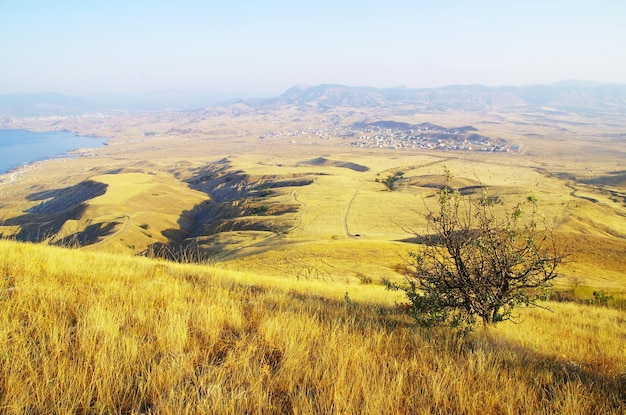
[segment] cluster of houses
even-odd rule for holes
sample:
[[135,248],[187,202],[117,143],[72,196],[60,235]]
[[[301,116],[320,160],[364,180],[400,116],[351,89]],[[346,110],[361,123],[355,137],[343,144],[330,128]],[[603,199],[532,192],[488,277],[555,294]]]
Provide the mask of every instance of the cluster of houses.
[[294,130],[276,131],[270,131],[260,136],[258,140],[264,141],[282,137],[304,138],[328,139],[334,137],[342,137],[345,132],[345,127],[334,127],[332,128],[303,128]]
[[362,126],[360,131],[353,133],[353,140],[349,143],[353,146],[372,148],[383,148],[400,149],[404,148],[440,150],[447,151],[479,151],[502,152],[513,151],[513,147],[505,140],[501,138],[495,139],[476,133],[474,127],[465,127],[450,129],[433,125],[412,126],[412,128],[375,125]]
[[415,125],[390,121],[381,121],[372,123],[358,123],[350,125],[337,125],[325,128],[304,128],[286,131],[271,131],[259,137],[260,141],[283,137],[291,137],[294,144],[303,138],[308,139],[328,139],[335,138],[340,139],[351,146],[366,148],[406,149],[427,149],[447,151],[477,151],[502,152],[519,151],[519,146],[510,144],[502,138],[491,138],[477,133],[474,127],[469,126],[450,129],[427,123]]

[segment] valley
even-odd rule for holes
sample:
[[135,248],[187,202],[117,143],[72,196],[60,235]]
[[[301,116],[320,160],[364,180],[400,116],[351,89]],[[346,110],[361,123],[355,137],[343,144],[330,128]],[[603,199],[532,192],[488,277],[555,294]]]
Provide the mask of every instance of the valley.
[[[105,147],[75,150],[70,156],[29,163],[0,177],[0,413],[272,413],[330,413],[623,414],[626,371],[624,356],[626,285],[626,124],[620,111],[599,104],[587,111],[541,101],[539,107],[490,91],[415,102],[389,103],[379,91],[333,87],[289,90],[283,97],[259,103],[238,102],[189,111],[0,117],[3,127],[44,131],[69,130],[85,136],[111,137]],[[417,326],[404,293],[387,290],[387,283],[403,283],[429,233],[427,215],[435,209],[449,171],[449,185],[465,197],[480,198],[484,191],[497,212],[532,211],[527,198],[538,201],[538,227],[551,229],[563,258],[550,297],[537,308],[518,307],[512,320],[477,326],[465,336],[445,326],[429,329]]]
[[[333,278],[355,279],[357,275],[372,274],[375,278],[399,276],[394,270],[414,245],[407,242],[424,231],[424,212],[432,206],[432,197],[448,168],[460,188],[483,187],[506,204],[514,204],[531,194],[537,197],[547,225],[557,232],[564,247],[576,253],[576,258],[563,268],[562,284],[579,277],[614,288],[626,281],[626,221],[625,150],[621,136],[626,124],[613,113],[597,116],[547,110],[427,111],[372,107],[327,107],[285,104],[256,108],[236,104],[196,111],[113,115],[106,117],[31,118],[13,122],[12,127],[39,129],[69,129],[80,134],[112,137],[106,147],[82,152],[80,157],[34,163],[3,176],[1,186],[0,233],[5,238],[135,255],[165,255],[171,258],[190,251],[207,261],[263,273],[312,274],[306,261],[319,262],[316,272]],[[293,263],[288,271],[271,263],[282,263],[293,257],[302,257],[301,271]],[[391,191],[383,181],[399,173]],[[615,252],[607,258],[599,258],[596,251]],[[371,256],[371,251],[384,252],[383,256]]]

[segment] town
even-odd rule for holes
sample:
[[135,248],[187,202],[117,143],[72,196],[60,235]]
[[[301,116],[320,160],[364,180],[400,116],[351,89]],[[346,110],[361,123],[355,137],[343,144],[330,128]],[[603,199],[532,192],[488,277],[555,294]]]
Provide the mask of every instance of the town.
[[339,138],[352,147],[372,148],[401,149],[425,149],[445,151],[477,151],[500,152],[516,152],[520,149],[519,145],[511,144],[501,138],[492,138],[478,134],[475,127],[467,126],[450,129],[429,123],[424,123],[415,125],[393,121],[379,121],[368,123],[356,123],[349,125],[337,125],[326,128],[307,128],[285,131],[271,131],[259,137],[260,142],[281,137],[291,137],[294,144],[299,142],[297,138],[313,139],[312,138],[322,139]]

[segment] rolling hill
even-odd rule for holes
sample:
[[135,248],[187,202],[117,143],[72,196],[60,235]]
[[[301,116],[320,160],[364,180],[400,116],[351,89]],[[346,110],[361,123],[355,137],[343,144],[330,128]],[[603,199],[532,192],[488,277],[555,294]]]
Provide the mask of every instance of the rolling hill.
[[[20,128],[61,129],[112,137],[105,147],[27,165],[0,176],[0,404],[1,413],[384,413],[510,413],[621,414],[625,404],[624,330],[626,295],[626,210],[622,87],[578,84],[501,88],[459,86],[426,90],[359,88],[331,85],[294,88],[279,98],[231,103],[192,111],[83,117],[19,118]],[[423,330],[407,314],[406,297],[386,290],[384,280],[402,283],[420,245],[448,171],[453,175],[450,184],[467,198],[485,193],[501,214],[527,210],[527,198],[539,201],[539,224],[553,230],[559,248],[567,255],[546,310],[519,308],[518,320],[480,328],[464,337],[443,329]],[[505,138],[523,151],[500,152],[456,146],[397,146],[383,138],[429,128],[442,144],[447,134],[465,141],[471,135]],[[367,134],[377,145],[355,146]]]

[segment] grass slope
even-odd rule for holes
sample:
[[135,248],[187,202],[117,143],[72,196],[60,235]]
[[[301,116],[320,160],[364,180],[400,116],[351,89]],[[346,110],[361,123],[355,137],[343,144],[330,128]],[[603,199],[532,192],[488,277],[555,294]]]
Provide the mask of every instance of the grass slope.
[[[74,241],[88,242],[91,250],[137,254],[155,243],[185,246],[202,251],[202,257],[229,263],[230,267],[265,274],[285,273],[292,276],[319,275],[335,278],[354,278],[363,274],[372,279],[394,274],[394,268],[410,250],[414,250],[414,235],[425,231],[425,211],[436,208],[435,189],[443,183],[444,165],[454,174],[453,185],[467,195],[487,189],[487,193],[511,207],[531,194],[537,197],[546,225],[557,230],[560,244],[572,253],[563,269],[560,284],[568,285],[572,279],[598,288],[618,290],[626,285],[626,208],[617,195],[621,190],[593,182],[586,170],[566,175],[546,172],[544,168],[535,168],[529,159],[501,158],[500,164],[487,157],[461,158],[456,155],[395,153],[395,157],[382,157],[377,154],[336,152],[313,158],[305,157],[301,150],[293,149],[287,154],[280,153],[271,157],[253,152],[215,158],[211,162],[196,159],[185,163],[168,164],[164,159],[138,169],[122,168],[96,175],[68,188],[42,190],[22,196],[29,204],[19,202],[17,195],[6,199],[9,207],[14,202],[13,217],[0,221],[0,233],[9,238],[36,240],[56,232],[53,242],[69,245]],[[393,192],[383,182],[389,177],[396,177]],[[6,183],[2,189],[7,192],[25,188]]]
[[10,414],[35,413],[137,413],[286,414],[305,413],[350,414],[425,414],[442,413],[509,414],[614,414],[623,413],[626,403],[626,365],[624,347],[626,314],[621,310],[574,304],[549,304],[553,313],[540,310],[522,311],[523,325],[504,323],[492,329],[481,329],[463,340],[444,332],[417,331],[393,304],[400,299],[377,285],[348,284],[344,281],[301,280],[227,271],[217,268],[173,264],[140,258],[0,241],[0,412]]
[[206,194],[191,189],[185,184],[164,173],[119,172],[94,176],[74,186],[30,194],[29,199],[39,202],[32,207],[21,212],[19,216],[0,221],[0,230],[7,238],[69,246],[78,245],[111,252],[136,253],[157,242],[166,242],[173,238],[181,228],[189,227],[193,209],[208,199]]

